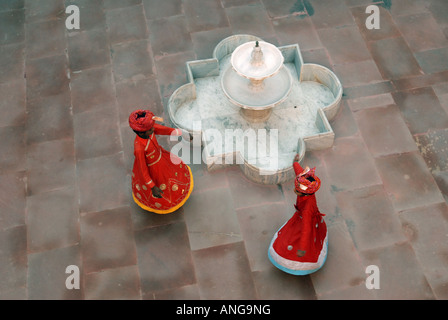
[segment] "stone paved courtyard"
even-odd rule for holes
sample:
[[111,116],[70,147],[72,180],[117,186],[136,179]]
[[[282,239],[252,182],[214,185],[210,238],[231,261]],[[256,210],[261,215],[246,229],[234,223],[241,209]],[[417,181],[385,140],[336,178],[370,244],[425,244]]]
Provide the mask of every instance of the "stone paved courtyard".
[[[137,0],[0,0],[0,299],[430,299],[448,299],[448,0],[435,0]],[[171,93],[186,82],[185,61],[210,58],[217,42],[233,34],[252,34],[276,45],[299,44],[304,60],[329,67],[340,78],[344,88],[341,110],[331,124],[336,135],[333,148],[306,153],[303,165],[315,166],[323,184],[316,198],[329,228],[329,254],[326,264],[319,272],[303,277],[290,276],[273,267],[267,258],[267,248],[274,233],[294,212],[293,182],[269,186],[256,184],[247,180],[236,166],[208,173],[204,165],[191,165],[195,181],[194,191],[185,206],[169,216],[146,213],[133,203],[130,188],[134,135],[126,121],[131,110],[145,106],[169,121],[165,108]],[[72,3],[80,8],[81,30],[67,30],[65,8]],[[372,3],[380,6],[380,30],[367,30],[365,8]],[[81,269],[81,289],[67,290],[65,268],[74,264]],[[368,290],[365,285],[367,265],[378,265],[380,272],[380,290]],[[168,150],[173,142],[159,136],[159,142]]]

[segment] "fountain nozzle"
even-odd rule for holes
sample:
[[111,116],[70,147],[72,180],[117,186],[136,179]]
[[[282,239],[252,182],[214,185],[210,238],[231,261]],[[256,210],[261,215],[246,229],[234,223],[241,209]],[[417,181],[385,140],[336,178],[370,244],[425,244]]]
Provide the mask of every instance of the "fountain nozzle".
[[260,66],[264,64],[264,60],[263,53],[260,46],[258,41],[256,41],[256,43],[251,55],[251,59],[250,63],[254,66]]

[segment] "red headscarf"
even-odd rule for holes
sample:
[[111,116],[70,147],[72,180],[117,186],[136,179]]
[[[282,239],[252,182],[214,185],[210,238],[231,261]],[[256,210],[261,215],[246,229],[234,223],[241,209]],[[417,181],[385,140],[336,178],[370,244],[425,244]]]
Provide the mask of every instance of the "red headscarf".
[[321,183],[320,179],[315,175],[315,171],[315,167],[311,169],[308,168],[306,169],[296,177],[295,182],[295,189],[301,193],[308,194],[312,194],[316,192],[320,187]]
[[132,129],[138,132],[145,132],[149,130],[154,126],[155,122],[154,118],[153,120],[154,115],[151,111],[147,110],[137,110],[133,112],[132,112],[129,117],[129,124]]

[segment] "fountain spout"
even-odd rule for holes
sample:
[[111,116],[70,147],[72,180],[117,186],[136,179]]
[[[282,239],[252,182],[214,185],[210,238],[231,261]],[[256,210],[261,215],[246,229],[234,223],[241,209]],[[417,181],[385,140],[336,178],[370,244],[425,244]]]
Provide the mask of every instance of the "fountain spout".
[[263,53],[260,46],[258,41],[256,41],[256,43],[255,47],[254,47],[251,55],[251,59],[250,63],[254,66],[260,66],[264,64],[264,58]]

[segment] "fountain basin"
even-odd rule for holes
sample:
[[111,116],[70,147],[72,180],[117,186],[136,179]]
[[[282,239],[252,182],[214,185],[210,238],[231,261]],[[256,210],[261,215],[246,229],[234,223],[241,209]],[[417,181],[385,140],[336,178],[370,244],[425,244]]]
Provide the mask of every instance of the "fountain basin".
[[[307,150],[316,150],[331,147],[334,141],[334,133],[329,122],[333,119],[339,109],[342,96],[342,87],[336,75],[326,67],[315,64],[304,64],[297,44],[278,47],[284,59],[283,67],[290,73],[292,81],[291,90],[284,101],[277,104],[269,118],[262,122],[254,123],[241,116],[240,110],[250,110],[241,108],[230,101],[222,89],[221,82],[226,70],[231,66],[230,60],[232,52],[241,44],[261,39],[250,35],[234,35],[223,40],[216,46],[211,59],[186,62],[188,83],[177,89],[168,100],[167,110],[172,124],[189,132],[202,141],[204,159],[208,170],[218,169],[227,165],[223,159],[233,158],[247,177],[255,182],[267,184],[283,183],[295,177],[291,162],[297,152],[302,158]],[[227,145],[223,142],[221,146],[214,145],[210,131],[220,132],[224,136],[227,129],[239,130],[243,134],[249,130],[266,129],[268,133],[267,140],[274,129],[278,131],[278,142],[275,146],[278,150],[276,166],[272,166],[269,157],[251,157],[253,153],[239,149],[235,143]],[[199,127],[193,124],[199,123]]]
[[282,68],[276,71],[275,75],[263,79],[263,83],[258,85],[253,85],[251,81],[245,77],[241,77],[238,72],[235,72],[233,68],[228,68],[223,74],[221,84],[225,94],[232,103],[244,109],[261,110],[272,108],[284,101],[287,97],[291,90],[292,82],[292,78],[288,70],[282,66]]
[[249,41],[240,45],[232,52],[230,60],[231,65],[223,73],[221,80],[222,89],[230,102],[242,108],[241,115],[244,119],[255,123],[267,121],[272,113],[271,109],[285,100],[291,91],[292,79],[288,69],[283,66],[284,58],[280,50],[275,46],[267,42],[255,40],[257,41]]
[[[283,67],[284,58],[278,48],[271,44],[263,41],[249,41],[239,46],[232,52],[231,61],[232,68],[237,74],[250,80],[260,81],[273,76]],[[253,50],[257,43],[262,53],[262,57],[260,61],[253,62]]]

